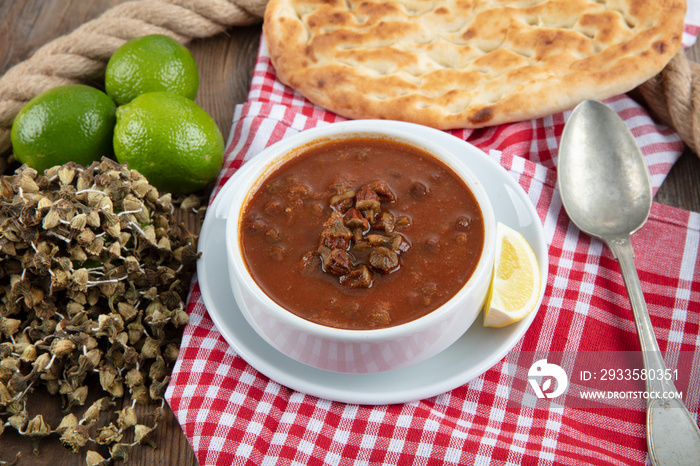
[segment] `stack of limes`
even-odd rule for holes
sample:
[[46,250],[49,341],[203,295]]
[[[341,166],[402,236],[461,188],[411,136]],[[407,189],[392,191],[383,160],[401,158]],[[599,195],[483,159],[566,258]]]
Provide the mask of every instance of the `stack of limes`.
[[116,156],[117,160],[140,172],[158,189],[174,193],[189,193],[202,188],[216,177],[223,163],[224,142],[222,135],[213,119],[193,101],[199,87],[199,76],[195,61],[188,49],[173,39],[162,35],[150,35],[129,40],[114,53],[108,62],[105,74],[105,93],[89,86],[79,85],[58,87],[41,94],[28,102],[15,119],[11,133],[14,154],[19,161],[41,171],[52,166],[73,161],[85,166],[104,156]]

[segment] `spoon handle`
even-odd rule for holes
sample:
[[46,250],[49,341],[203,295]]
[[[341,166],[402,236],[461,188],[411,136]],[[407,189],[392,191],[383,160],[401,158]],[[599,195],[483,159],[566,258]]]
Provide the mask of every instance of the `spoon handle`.
[[626,288],[629,296],[642,351],[645,368],[649,375],[646,379],[647,399],[647,442],[651,463],[655,465],[697,465],[700,461],[700,431],[695,420],[684,405],[672,381],[661,354],[652,326],[633,259],[634,255],[629,235],[605,239],[606,243],[619,263]]

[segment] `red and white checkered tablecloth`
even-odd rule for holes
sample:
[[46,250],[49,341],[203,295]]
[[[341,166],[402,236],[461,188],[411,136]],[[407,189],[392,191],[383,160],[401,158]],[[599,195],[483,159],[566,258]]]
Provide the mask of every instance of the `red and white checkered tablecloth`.
[[[526,335],[507,356],[484,374],[449,392],[416,402],[377,406],[353,405],[321,399],[288,389],[256,371],[231,349],[208,315],[196,277],[193,283],[187,309],[190,317],[166,397],[202,465],[225,464],[297,465],[560,464],[643,464],[647,460],[644,403],[635,408],[603,409],[558,406],[536,407],[510,402],[516,395],[510,378],[519,352],[639,351],[639,344],[629,303],[618,265],[603,244],[579,232],[564,212],[556,185],[556,164],[558,143],[568,112],[545,118],[477,130],[450,131],[484,151],[501,164],[526,191],[542,221],[549,250],[549,273],[544,301]],[[636,263],[655,332],[669,365],[678,352],[700,355],[700,214],[654,204],[648,223],[632,237]],[[220,188],[242,163],[273,143],[297,132],[342,119],[312,104],[277,81],[262,40],[247,103],[237,107],[231,129],[224,168],[216,187]],[[655,125],[644,109],[624,95],[605,101],[626,121],[647,159],[655,192],[684,148],[678,136],[671,130]],[[684,400],[696,420],[700,406],[700,375],[698,367],[681,367],[690,374]],[[690,1],[684,45],[696,40],[699,8]]]

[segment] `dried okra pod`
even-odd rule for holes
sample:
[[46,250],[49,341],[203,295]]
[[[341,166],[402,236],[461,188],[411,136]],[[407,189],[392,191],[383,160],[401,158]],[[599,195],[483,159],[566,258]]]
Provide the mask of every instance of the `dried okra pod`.
[[[199,209],[202,201],[195,196],[175,200],[169,193],[159,193],[140,173],[106,158],[85,168],[73,163],[52,167],[41,174],[24,165],[12,175],[0,177],[0,424],[38,440],[54,435],[66,447],[77,453],[95,443],[108,445],[113,459],[126,459],[133,446],[149,442],[155,425],[138,424],[133,408],[112,409],[122,401],[154,404],[156,424],[173,364],[176,359],[183,326],[189,321],[184,303],[198,255],[195,235],[173,223],[176,205],[188,210]],[[58,427],[53,430],[39,413],[30,415],[25,408],[34,390],[43,385],[66,412]],[[80,421],[72,411],[86,404],[92,387],[103,390],[103,397],[81,411]],[[88,465],[109,461],[93,450],[85,452]],[[124,438],[135,438],[132,444],[122,442]]]

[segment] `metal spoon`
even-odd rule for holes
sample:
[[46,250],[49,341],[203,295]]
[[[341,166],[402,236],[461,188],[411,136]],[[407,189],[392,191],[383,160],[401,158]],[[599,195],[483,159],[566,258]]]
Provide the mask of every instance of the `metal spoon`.
[[646,380],[647,393],[652,394],[647,399],[647,442],[651,463],[657,465],[700,465],[700,430],[680,398],[672,381],[666,378],[667,370],[655,337],[634,263],[630,236],[646,222],[651,208],[652,189],[646,164],[633,136],[619,116],[603,103],[588,99],[575,108],[565,126],[561,139],[558,162],[558,181],[563,205],[569,216],[579,229],[604,241],[618,261],[630,300],[639,337],[646,373],[664,376]]

